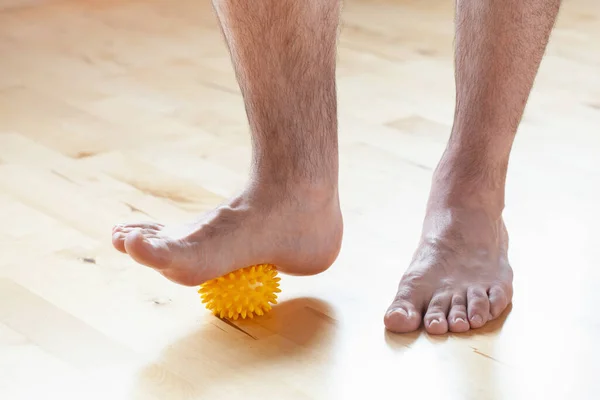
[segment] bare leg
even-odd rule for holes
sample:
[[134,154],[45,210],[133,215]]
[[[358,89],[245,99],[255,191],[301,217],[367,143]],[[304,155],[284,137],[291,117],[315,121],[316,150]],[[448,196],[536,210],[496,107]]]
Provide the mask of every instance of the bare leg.
[[157,270],[173,281],[187,285],[196,285],[239,268],[259,263],[274,263],[283,272],[294,274],[315,274],[328,268],[338,256],[342,238],[342,220],[338,198],[337,106],[335,80],[335,54],[340,7],[338,0],[265,0],[257,2],[234,0],[213,0],[231,56],[244,99],[253,141],[253,160],[251,177],[246,190],[221,207],[193,222],[182,226],[166,227],[159,224],[133,224],[116,226],[113,230],[113,244],[118,250],[128,253],[134,260]]
[[455,119],[449,143],[434,174],[421,240],[410,266],[400,282],[397,294],[384,319],[387,329],[397,332],[415,331],[423,320],[425,328],[431,334],[442,334],[448,331],[460,332],[479,327],[500,315],[512,300],[512,271],[507,257],[508,237],[502,218],[505,180],[511,147],[560,5],[560,0],[458,0],[456,27],[456,80],[457,90]]

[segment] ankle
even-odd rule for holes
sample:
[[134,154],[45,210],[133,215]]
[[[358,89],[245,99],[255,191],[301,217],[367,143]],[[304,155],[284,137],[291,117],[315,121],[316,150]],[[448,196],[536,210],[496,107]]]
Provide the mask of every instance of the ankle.
[[309,180],[301,178],[277,179],[271,179],[265,176],[256,176],[251,179],[251,183],[247,190],[247,195],[251,198],[263,204],[275,204],[286,207],[293,207],[299,209],[303,209],[309,212],[316,211],[331,207],[339,208],[339,195],[337,182],[329,180]]
[[301,151],[297,149],[290,154],[280,149],[271,149],[269,157],[254,156],[253,164],[251,174],[255,180],[281,186],[293,186],[299,184],[310,186],[337,186],[339,171],[339,157],[336,149],[312,148],[305,146]]
[[504,208],[506,174],[507,170],[507,160],[495,160],[492,156],[488,157],[485,152],[461,151],[447,150],[442,157],[433,175],[432,188],[429,202],[431,206],[458,208],[477,208],[486,210],[490,214],[500,217]]

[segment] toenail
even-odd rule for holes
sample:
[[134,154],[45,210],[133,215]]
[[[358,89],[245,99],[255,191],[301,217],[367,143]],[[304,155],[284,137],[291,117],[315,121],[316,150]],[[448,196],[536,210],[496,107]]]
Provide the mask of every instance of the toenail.
[[392,314],[397,313],[405,317],[408,317],[408,315],[407,311],[401,308],[396,308],[398,309],[394,309],[389,312],[388,315],[389,316],[394,315]]
[[433,319],[429,322],[429,326],[430,325],[436,324],[440,322],[438,319]]
[[454,322],[457,323],[467,322],[462,318],[455,318]]
[[474,323],[478,323],[482,322],[482,317],[479,315],[474,315],[471,319],[472,322]]

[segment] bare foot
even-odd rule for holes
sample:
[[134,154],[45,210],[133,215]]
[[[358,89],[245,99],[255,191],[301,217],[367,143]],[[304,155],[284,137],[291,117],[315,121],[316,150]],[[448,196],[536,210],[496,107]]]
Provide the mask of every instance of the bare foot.
[[296,275],[310,275],[324,271],[335,261],[341,246],[343,223],[336,191],[297,186],[293,191],[277,190],[272,186],[263,189],[255,185],[228,203],[203,216],[197,221],[179,226],[168,226],[152,223],[118,225],[113,228],[113,244],[115,248],[130,255],[135,261],[155,269],[172,281],[188,286],[195,286],[240,268],[261,263],[274,263],[281,272]]
[[511,151],[528,99],[561,4],[561,0],[457,1],[455,32],[455,70],[456,98],[452,130],[445,150],[435,172],[421,239],[413,260],[400,282],[397,295],[384,318],[385,325],[393,332],[415,331],[423,320],[426,331],[432,334],[442,334],[448,331],[459,332],[481,327],[492,319],[498,317],[512,300],[512,271],[507,257],[508,237],[502,218],[507,169]]
[[422,320],[426,331],[431,334],[443,334],[447,332],[463,332],[484,326],[488,321],[498,317],[512,300],[512,284],[513,274],[507,257],[508,235],[503,221],[500,215],[472,205],[464,206],[441,202],[430,204],[425,220],[422,237],[411,264],[401,280],[396,297],[385,315],[384,322],[387,328],[393,332],[404,333],[419,329]]

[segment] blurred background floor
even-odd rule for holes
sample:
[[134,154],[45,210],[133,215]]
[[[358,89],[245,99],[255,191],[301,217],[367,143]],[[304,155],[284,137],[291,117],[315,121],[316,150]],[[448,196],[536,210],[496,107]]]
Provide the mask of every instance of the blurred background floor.
[[331,270],[311,278],[282,277],[281,304],[261,320],[229,324],[207,314],[194,288],[178,287],[111,248],[112,224],[139,220],[184,221],[215,206],[244,185],[251,149],[243,105],[226,49],[209,2],[154,0],[28,1],[0,0],[0,398],[10,400],[49,397],[64,399],[344,399],[364,396],[433,399],[517,399],[560,398],[591,399],[600,397],[600,333],[598,248],[600,153],[600,4],[594,0],[565,0],[515,144],[508,179],[506,220],[511,236],[511,259],[515,272],[514,306],[498,321],[469,334],[432,337],[423,332],[398,336],[386,333],[381,320],[417,242],[431,175],[448,137],[453,113],[453,4],[449,1],[345,1],[338,70],[342,203],[347,228],[342,253]]

